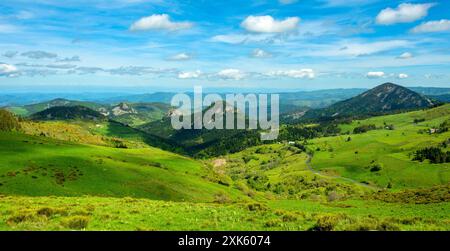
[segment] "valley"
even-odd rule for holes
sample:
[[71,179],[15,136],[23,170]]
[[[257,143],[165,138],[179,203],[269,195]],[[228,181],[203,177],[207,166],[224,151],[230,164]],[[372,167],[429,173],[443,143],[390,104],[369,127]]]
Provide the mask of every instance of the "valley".
[[[408,103],[401,109],[395,105],[376,116],[369,113],[324,120],[322,116],[301,121],[282,124],[279,140],[266,142],[259,141],[259,131],[239,130],[173,130],[170,126],[170,107],[166,105],[125,102],[106,104],[90,102],[60,101],[31,105],[8,107],[0,112],[0,229],[5,230],[307,230],[315,231],[350,230],[450,230],[450,164],[447,160],[450,142],[450,104],[435,104],[423,106],[420,95],[408,90],[406,96],[397,92],[387,100],[393,104]],[[430,162],[428,154],[420,160],[414,159],[418,152],[429,147],[439,148],[439,163]]]

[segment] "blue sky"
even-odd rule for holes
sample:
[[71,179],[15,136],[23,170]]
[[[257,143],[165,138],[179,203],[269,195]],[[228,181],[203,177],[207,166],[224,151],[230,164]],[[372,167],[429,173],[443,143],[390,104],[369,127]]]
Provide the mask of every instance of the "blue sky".
[[64,90],[116,90],[121,89],[150,91],[155,90],[190,89],[196,84],[207,88],[310,89],[369,87],[389,81],[408,86],[433,86],[450,87],[450,1],[308,0],[183,0],[102,0],[96,1],[16,0],[0,2],[0,87],[4,90],[37,90],[41,89]]

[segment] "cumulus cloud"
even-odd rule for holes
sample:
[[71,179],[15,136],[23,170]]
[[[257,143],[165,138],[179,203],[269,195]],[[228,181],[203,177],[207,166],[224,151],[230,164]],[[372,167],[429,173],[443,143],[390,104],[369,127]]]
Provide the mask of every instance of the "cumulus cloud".
[[381,78],[385,76],[385,73],[380,71],[378,72],[368,72],[366,75],[367,78]]
[[9,51],[5,52],[1,55],[8,58],[12,58],[16,56],[18,53],[17,51]]
[[399,75],[398,73],[398,78],[401,79],[405,79],[409,77],[407,74],[401,73]]
[[409,59],[414,57],[412,53],[408,52],[405,52],[403,53],[396,58],[400,59]]
[[246,77],[246,75],[243,71],[236,69],[225,69],[217,73],[217,77],[221,78],[222,79],[240,80]]
[[273,71],[268,73],[267,75],[272,76],[281,76],[293,78],[306,78],[311,79],[315,78],[316,74],[315,74],[314,70],[310,69],[301,69],[297,70],[290,70],[282,71],[284,70],[277,71]]
[[289,17],[283,20],[275,20],[272,16],[266,15],[268,16],[248,16],[241,24],[242,27],[248,31],[258,33],[284,33],[292,31],[296,29],[301,18],[295,17]]
[[192,56],[186,53],[180,53],[178,54],[173,56],[169,58],[169,60],[178,61],[184,61],[192,59]]
[[251,57],[256,58],[268,58],[272,56],[272,54],[268,52],[258,48],[258,49],[253,50],[251,54]]
[[150,16],[142,18],[135,22],[130,26],[130,30],[133,31],[157,30],[166,30],[173,31],[192,28],[193,24],[190,22],[175,22],[171,21],[169,15],[165,14],[155,14]]
[[423,18],[428,15],[428,10],[435,5],[434,3],[418,4],[401,3],[396,9],[388,8],[384,9],[377,15],[376,20],[376,24],[389,25],[399,23],[409,23]]
[[424,33],[439,32],[450,31],[450,20],[444,19],[437,21],[431,21],[423,23],[415,27],[410,31],[413,33]]
[[79,56],[71,56],[73,57],[68,57],[57,60],[59,62],[77,62],[81,61]]
[[29,51],[21,54],[21,56],[27,57],[33,59],[50,59],[57,58],[57,54],[43,51]]
[[4,63],[0,63],[0,76],[7,76],[9,77],[16,76],[18,72],[18,69],[13,65],[8,64]]
[[178,75],[178,78],[181,79],[188,79],[199,78],[201,74],[201,71],[197,70],[197,71],[184,72],[180,72]]

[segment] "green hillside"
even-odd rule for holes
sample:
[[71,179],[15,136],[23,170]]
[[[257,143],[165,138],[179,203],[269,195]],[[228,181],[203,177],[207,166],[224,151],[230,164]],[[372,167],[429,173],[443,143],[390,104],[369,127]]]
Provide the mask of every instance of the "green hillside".
[[75,196],[90,195],[116,197],[128,196],[132,197],[179,201],[187,200],[192,201],[212,201],[217,193],[225,193],[232,197],[236,196],[238,193],[225,186],[209,182],[201,177],[208,176],[201,164],[193,160],[154,148],[130,149],[121,149],[101,146],[85,145],[56,140],[46,137],[31,136],[18,133],[10,133],[0,132],[0,152],[3,157],[0,163],[0,193],[15,195],[44,196]]
[[[448,151],[449,132],[443,129],[450,118],[450,104],[430,109],[353,121],[338,125],[341,131],[339,136],[325,137],[312,133],[313,139],[290,142],[288,133],[278,142],[248,147],[238,152],[200,161],[151,147],[146,133],[116,122],[73,119],[69,120],[35,121],[22,120],[19,127],[0,132],[0,206],[0,229],[5,230],[266,230],[450,230],[449,207],[450,167],[448,163],[432,164],[426,159],[422,162],[411,160],[415,151],[432,145]],[[319,132],[322,125],[302,125],[302,130],[314,128]],[[228,148],[222,144],[217,144],[217,149]],[[14,117],[8,116],[11,121],[19,122]]]
[[[450,104],[431,109],[370,118],[365,120],[357,120],[349,124],[340,125],[342,132],[347,133],[339,136],[318,138],[310,141],[307,147],[315,153],[311,163],[314,168],[330,174],[339,175],[383,187],[390,187],[397,189],[408,187],[425,187],[450,183],[450,163],[438,164],[432,164],[427,161],[421,162],[412,160],[413,155],[416,150],[432,146],[439,146],[450,138],[450,132],[434,133],[430,134],[430,130],[437,128],[445,121],[450,121]],[[355,128],[362,128],[369,125],[376,129],[363,133],[354,134]],[[381,169],[377,171],[371,170],[376,164]],[[449,150],[448,146],[443,148],[444,151]]]

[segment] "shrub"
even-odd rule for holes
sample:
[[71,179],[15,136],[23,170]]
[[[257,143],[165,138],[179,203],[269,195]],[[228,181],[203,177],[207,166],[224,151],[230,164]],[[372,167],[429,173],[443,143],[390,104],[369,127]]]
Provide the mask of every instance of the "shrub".
[[33,211],[29,210],[24,210],[22,211],[16,212],[15,214],[8,218],[6,222],[9,224],[16,224],[21,223],[27,221],[31,221],[35,219],[36,217],[35,213]]
[[318,218],[316,223],[313,227],[308,230],[313,231],[330,231],[334,230],[336,226],[339,222],[345,218],[345,216],[341,215],[323,215]]
[[298,218],[299,217],[295,214],[290,212],[285,212],[282,216],[281,218],[283,222],[293,222],[297,220]]
[[359,126],[354,128],[353,133],[356,134],[363,133],[367,132],[371,130],[375,130],[376,128],[377,127],[373,124],[368,124],[370,125],[365,125]]
[[270,220],[265,223],[265,227],[277,227],[281,226],[281,222],[282,223],[279,219],[272,219]]
[[371,166],[370,169],[371,172],[377,172],[381,170],[382,168],[380,164],[375,164]]
[[20,129],[20,125],[17,118],[10,112],[2,109],[0,109],[0,131],[11,131]]
[[226,203],[230,203],[232,201],[230,197],[224,193],[222,192],[219,193],[214,196],[215,197],[214,200],[215,203],[225,204]]
[[330,202],[337,200],[338,200],[342,197],[339,194],[334,191],[332,191],[328,193],[327,200]]
[[72,229],[85,229],[88,225],[89,221],[89,217],[85,216],[72,216],[63,220],[62,224],[66,227]]
[[260,203],[251,203],[247,204],[247,207],[249,211],[265,211],[269,208],[265,205]]
[[46,216],[46,217],[50,217],[53,215],[59,214],[60,215],[67,215],[68,213],[66,209],[60,208],[43,207],[39,209],[35,212],[39,215]]

